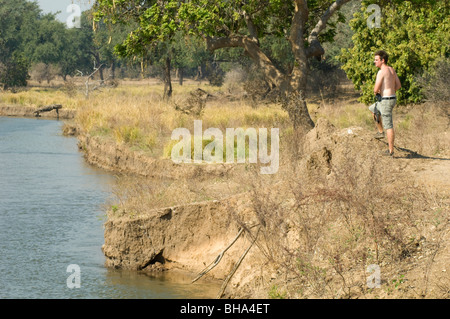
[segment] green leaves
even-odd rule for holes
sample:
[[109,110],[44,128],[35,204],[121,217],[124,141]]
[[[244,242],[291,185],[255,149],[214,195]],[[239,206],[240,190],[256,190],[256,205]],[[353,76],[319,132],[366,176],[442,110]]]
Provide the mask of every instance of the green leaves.
[[36,27],[39,25],[40,11],[38,6],[34,3],[28,2],[24,0],[0,0],[0,85],[5,87],[22,86],[26,85],[28,77],[28,69],[30,65],[30,56],[24,51],[28,44],[27,40],[35,34]]
[[[380,48],[389,53],[389,63],[396,71],[403,86],[397,94],[399,103],[403,104],[420,102],[423,97],[421,90],[416,81],[417,76],[430,68],[434,61],[440,57],[448,56],[450,52],[448,44],[450,39],[449,24],[448,16],[449,12],[448,0],[442,1],[399,1],[363,1],[362,11],[354,14],[354,19],[350,21],[350,25],[354,32],[353,40],[354,46],[342,52],[339,58],[348,77],[353,81],[355,88],[363,91],[360,99],[363,103],[370,104],[373,100],[373,87],[377,70],[372,64],[374,52]],[[366,11],[367,6],[372,3],[379,3],[382,12],[381,28],[369,28],[366,23],[369,15]]]
[[[146,47],[154,46],[156,42],[163,41],[173,38],[177,31],[181,31],[189,35],[203,37],[224,37],[249,35],[248,22],[253,26],[252,33],[261,39],[268,35],[282,37],[288,37],[294,13],[294,1],[272,0],[188,0],[184,1],[174,0],[167,0],[163,1],[149,0],[144,1],[138,0],[97,0],[94,7],[94,17],[97,22],[102,20],[106,22],[127,24],[135,20],[139,25],[122,45],[119,51],[125,54],[134,54]],[[335,0],[308,0],[309,17],[305,31],[312,29],[322,15]],[[329,21],[329,27],[321,37],[321,41],[331,41],[335,35],[335,23],[344,21],[342,14],[333,22]]]

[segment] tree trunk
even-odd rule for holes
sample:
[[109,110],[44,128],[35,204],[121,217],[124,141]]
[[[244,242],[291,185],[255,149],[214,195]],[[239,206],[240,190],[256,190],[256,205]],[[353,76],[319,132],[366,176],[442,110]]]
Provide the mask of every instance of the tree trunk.
[[183,68],[178,68],[178,75],[179,85],[181,86],[183,85],[184,77],[184,73]]
[[171,70],[171,61],[170,57],[167,57],[165,62],[164,73],[164,93],[163,98],[166,99],[170,99],[172,95],[172,91],[171,76],[170,74]]
[[142,57],[141,64],[141,79],[144,79],[145,77],[145,71],[144,73],[145,69],[144,64],[144,60]]
[[111,66],[111,76],[113,80],[115,79],[115,75],[116,65],[115,61],[113,59]]
[[196,81],[201,80],[203,79],[203,75],[202,66],[198,66],[197,69],[197,73],[195,77],[195,79]]
[[293,34],[292,40],[293,50],[296,60],[296,65],[290,74],[285,74],[277,68],[261,49],[257,41],[244,36],[217,38],[207,38],[207,45],[210,50],[214,50],[226,47],[242,47],[246,52],[258,65],[261,71],[265,74],[265,78],[272,90],[278,90],[282,103],[283,108],[287,111],[295,129],[303,128],[308,130],[314,127],[314,123],[311,118],[306,103],[306,89],[308,70],[308,64],[305,50],[303,46],[303,39],[300,47],[296,42],[303,38],[302,32]]
[[[103,64],[101,62],[99,54],[94,54],[95,62],[96,60],[96,65],[98,65],[98,70],[101,83],[105,82],[104,81],[103,68]],[[95,64],[94,67],[95,69]]]
[[99,75],[101,83],[105,82],[104,81],[103,66],[101,66],[99,70]]
[[309,64],[307,59],[300,61],[296,60],[295,66],[289,78],[287,78],[286,83],[282,87],[282,106],[287,111],[295,129],[303,129],[308,130],[314,128],[314,123],[310,116],[307,106],[306,99],[306,91],[309,68]]
[[314,127],[314,123],[311,118],[308,110],[307,105],[305,98],[304,91],[302,90],[293,90],[283,98],[282,107],[287,111],[292,122],[295,130],[299,129],[303,129],[308,130]]

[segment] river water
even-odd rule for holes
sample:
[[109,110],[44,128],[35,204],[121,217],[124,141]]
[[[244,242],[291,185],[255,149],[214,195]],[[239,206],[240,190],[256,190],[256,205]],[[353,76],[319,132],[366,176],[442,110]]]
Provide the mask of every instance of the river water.
[[69,298],[134,299],[214,298],[219,288],[216,283],[197,282],[190,285],[191,276],[169,274],[154,276],[137,272],[108,269],[104,267],[105,258],[100,250],[103,243],[104,206],[110,198],[114,178],[110,173],[87,164],[78,150],[76,138],[61,136],[62,123],[54,120],[0,117],[0,298],[29,299],[64,299]]

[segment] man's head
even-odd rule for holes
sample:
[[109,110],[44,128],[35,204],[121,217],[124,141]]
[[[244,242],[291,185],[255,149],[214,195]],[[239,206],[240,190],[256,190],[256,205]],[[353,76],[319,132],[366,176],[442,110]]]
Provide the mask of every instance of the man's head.
[[387,65],[388,61],[388,55],[385,51],[381,50],[377,51],[376,51],[374,55],[375,55],[374,61],[375,67],[376,65],[379,69],[383,63]]

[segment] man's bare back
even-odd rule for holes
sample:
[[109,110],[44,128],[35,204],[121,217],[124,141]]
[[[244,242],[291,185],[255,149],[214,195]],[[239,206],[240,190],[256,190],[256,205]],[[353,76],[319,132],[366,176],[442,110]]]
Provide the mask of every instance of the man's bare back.
[[[401,87],[399,78],[393,68],[383,63],[384,64],[379,65],[380,69],[377,74],[376,82],[374,88],[374,93],[380,93],[384,97],[394,96],[397,90]],[[375,58],[375,65],[378,61]]]

